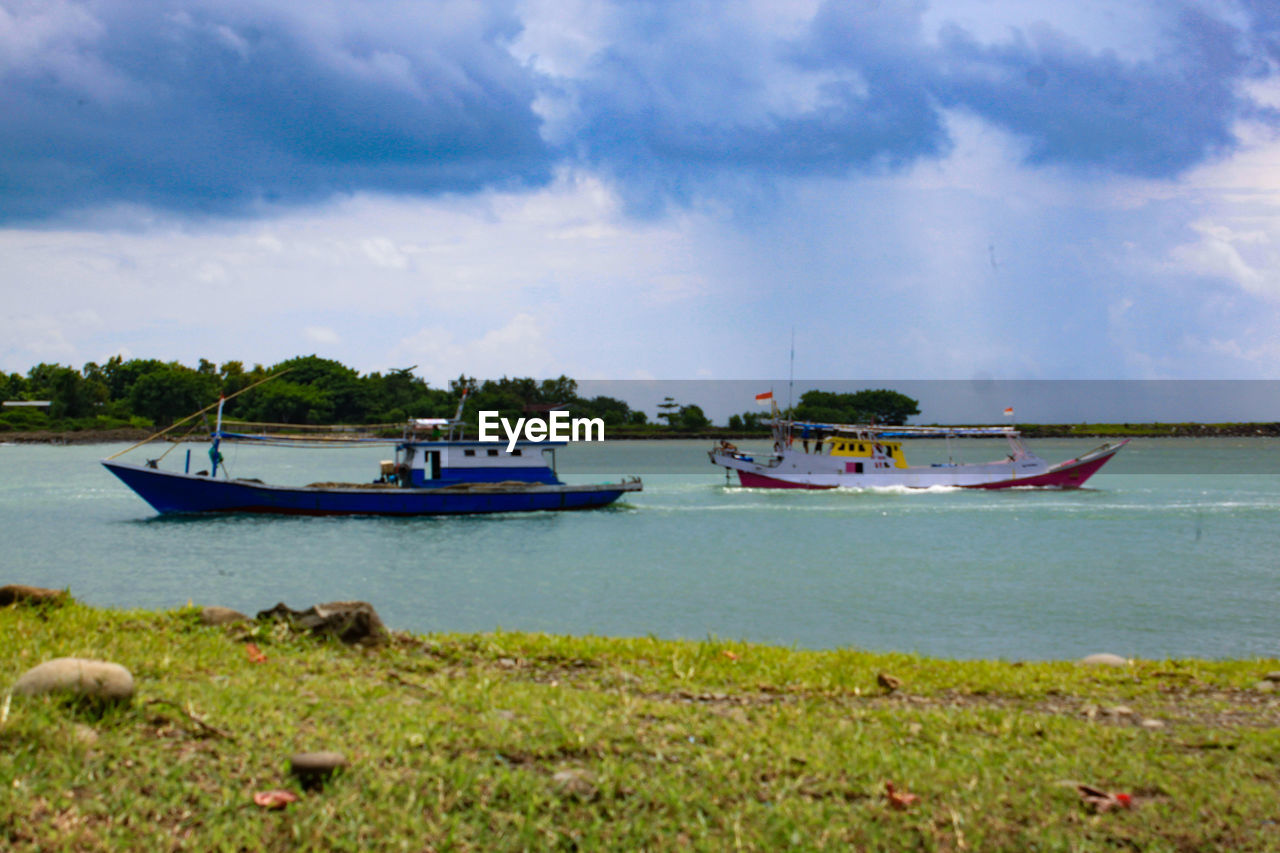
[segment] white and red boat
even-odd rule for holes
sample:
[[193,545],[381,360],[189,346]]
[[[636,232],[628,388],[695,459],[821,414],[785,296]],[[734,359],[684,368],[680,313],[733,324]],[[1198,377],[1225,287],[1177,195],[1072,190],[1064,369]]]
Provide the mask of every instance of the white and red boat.
[[[1104,444],[1076,458],[1053,465],[1027,449],[1016,427],[933,427],[833,424],[787,420],[776,417],[772,420],[773,449],[763,454],[745,452],[723,440],[708,453],[712,463],[736,472],[743,487],[816,489],[905,487],[910,488],[948,487],[990,489],[1023,488],[1071,489],[1080,487],[1126,444],[1127,440]],[[1005,438],[1010,450],[1003,459],[980,463],[949,462],[915,466],[907,464],[902,441],[912,439],[948,439],[973,438]]]

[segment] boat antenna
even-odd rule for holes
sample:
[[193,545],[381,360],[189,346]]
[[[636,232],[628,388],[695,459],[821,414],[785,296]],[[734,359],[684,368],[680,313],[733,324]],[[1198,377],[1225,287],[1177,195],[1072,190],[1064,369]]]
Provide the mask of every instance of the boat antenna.
[[793,326],[792,330],[790,356],[790,364],[788,388],[788,416],[794,418],[793,403],[794,357],[795,359],[795,327]]

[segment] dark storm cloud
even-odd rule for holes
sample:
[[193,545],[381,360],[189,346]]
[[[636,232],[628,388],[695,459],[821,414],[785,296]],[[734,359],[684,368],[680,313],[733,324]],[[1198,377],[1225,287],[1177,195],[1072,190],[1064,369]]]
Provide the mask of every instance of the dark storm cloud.
[[[299,203],[362,190],[426,194],[542,184],[558,162],[584,162],[615,177],[639,206],[770,183],[777,175],[831,175],[898,167],[948,152],[945,110],[968,111],[1024,141],[1028,163],[1159,178],[1173,176],[1233,147],[1232,124],[1244,116],[1273,117],[1242,97],[1241,81],[1271,74],[1280,28],[1270,4],[1250,0],[1242,7],[1246,28],[1170,5],[1161,50],[1147,59],[1124,58],[1071,40],[1045,23],[1014,30],[1003,41],[983,41],[954,25],[926,33],[923,2],[848,0],[825,3],[801,33],[782,36],[719,2],[617,4],[606,8],[604,38],[581,70],[552,79],[513,56],[523,25],[515,7],[501,2],[140,2],[24,3],[0,0],[0,221],[25,221],[123,201],[184,212],[239,213],[265,203]],[[546,143],[536,103],[540,97],[562,106],[555,146]]]
[[[1250,33],[1194,10],[1168,6],[1164,30],[1151,36],[1166,48],[1153,58],[1130,59],[1071,40],[1047,24],[1034,24],[998,42],[983,42],[957,25],[945,25],[934,39],[922,26],[924,3],[887,0],[833,0],[822,5],[803,38],[775,46],[772,55],[743,55],[739,73],[753,62],[772,62],[803,73],[836,75],[824,86],[822,102],[807,112],[752,122],[723,123],[725,105],[743,100],[743,94],[707,87],[708,56],[735,49],[732,37],[684,44],[657,62],[645,44],[619,40],[582,86],[582,108],[588,114],[586,142],[595,161],[625,174],[641,170],[672,175],[720,170],[765,173],[817,173],[900,165],[949,151],[942,113],[951,108],[975,114],[1024,142],[1027,162],[1154,178],[1171,177],[1235,146],[1232,124],[1244,116],[1274,118],[1241,97],[1239,83],[1258,72]],[[665,109],[681,93],[680,110]]]
[[[844,174],[856,168],[901,166],[920,157],[940,155],[950,148],[941,117],[919,59],[918,29],[911,15],[870,3],[857,3],[858,12],[842,12],[843,4],[824,6],[812,24],[813,38],[798,42],[766,39],[726,20],[715,26],[691,27],[678,5],[639,4],[625,8],[634,16],[573,89],[582,117],[582,131],[577,141],[586,158],[638,190],[632,177],[642,175],[641,183],[678,196],[720,174],[745,174],[767,179],[773,175]],[[772,104],[769,89],[777,74],[794,79],[813,78],[811,102],[801,107]]]
[[1153,60],[1125,62],[1112,53],[1094,53],[1042,27],[1030,37],[1020,34],[1004,44],[982,45],[954,26],[943,31],[937,94],[943,103],[968,109],[1026,141],[1029,163],[1095,167],[1112,172],[1158,178],[1172,176],[1234,145],[1231,123],[1248,109],[1235,90],[1248,62],[1240,32],[1203,14],[1187,12],[1168,32],[1174,50]]
[[277,11],[263,4],[108,3],[27,8],[16,24],[47,43],[25,55],[13,34],[4,44],[0,162],[4,217],[16,220],[94,204],[130,202],[188,211],[232,212],[261,201],[295,202],[363,189],[426,193],[545,181],[551,162],[532,109],[534,81],[504,47],[519,25],[503,9],[469,4],[300,4]]

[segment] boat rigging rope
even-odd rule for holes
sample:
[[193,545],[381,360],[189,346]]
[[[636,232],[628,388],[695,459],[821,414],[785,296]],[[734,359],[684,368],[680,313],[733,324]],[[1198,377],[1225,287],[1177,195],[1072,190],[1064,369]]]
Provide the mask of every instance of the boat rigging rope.
[[176,440],[170,443],[170,446],[154,461],[158,463],[164,459],[171,451],[185,441],[188,437],[194,433],[199,426],[198,424],[192,426],[189,430]]
[[156,433],[143,440],[107,457],[105,461],[109,461],[146,444],[175,429],[180,425],[218,407],[221,404],[286,373],[290,372],[293,368],[289,368],[271,375],[240,390],[176,422],[167,428]]

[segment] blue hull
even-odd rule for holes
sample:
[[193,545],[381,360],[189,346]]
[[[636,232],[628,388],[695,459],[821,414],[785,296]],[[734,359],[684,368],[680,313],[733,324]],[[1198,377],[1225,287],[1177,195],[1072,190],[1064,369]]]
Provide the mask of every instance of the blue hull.
[[244,480],[225,480],[106,461],[102,464],[161,514],[184,513],[270,513],[300,515],[360,515],[405,516],[442,515],[585,509],[606,506],[625,492],[642,490],[639,481],[593,485],[522,483],[510,486],[487,484],[441,488],[405,488],[362,486],[289,487]]

